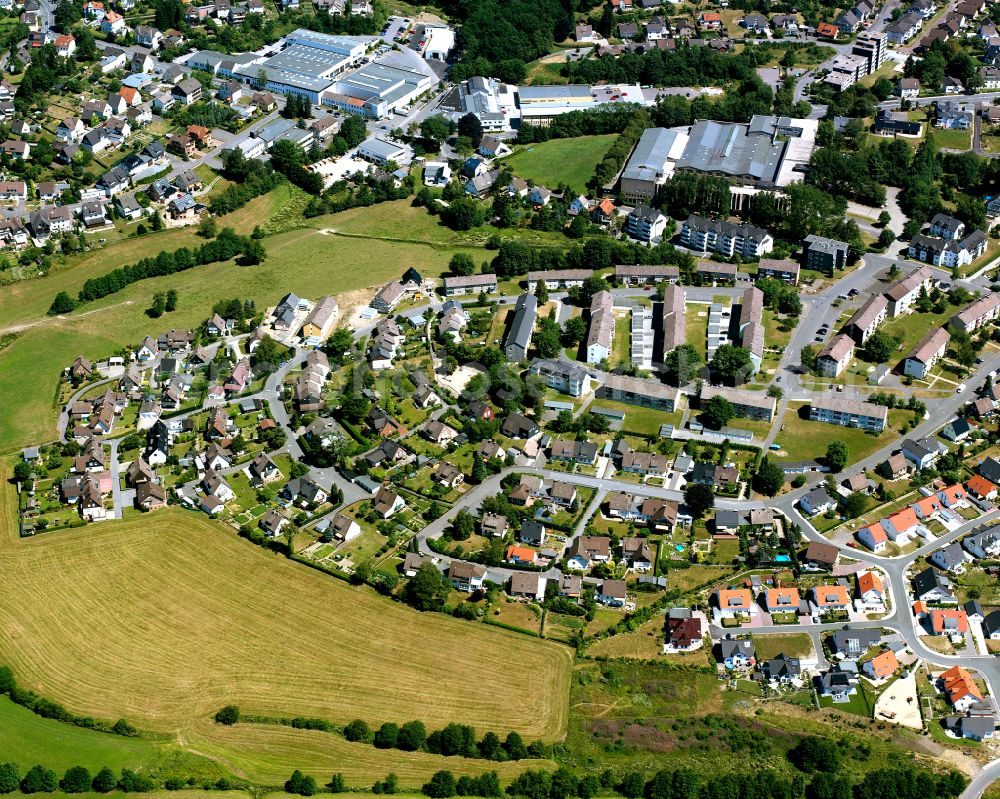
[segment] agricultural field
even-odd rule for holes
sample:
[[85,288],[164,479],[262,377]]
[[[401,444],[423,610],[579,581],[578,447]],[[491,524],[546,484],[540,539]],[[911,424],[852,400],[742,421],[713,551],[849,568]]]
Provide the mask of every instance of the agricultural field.
[[[420,718],[429,726],[471,718],[487,720],[498,733],[516,729],[527,738],[558,739],[565,730],[570,656],[568,648],[434,614],[421,614],[247,544],[203,517],[167,509],[151,520],[138,518],[3,546],[6,591],[21,601],[0,611],[0,661],[12,666],[20,683],[80,713],[113,720],[123,716],[141,729],[166,733],[191,728],[227,703],[239,704],[244,712],[269,715],[311,715],[342,724],[359,717],[374,723]],[[489,672],[491,680],[467,680],[466,675]]]
[[550,761],[529,760],[503,763],[463,758],[447,758],[422,752],[407,752],[378,749],[370,745],[349,742],[335,734],[271,725],[241,724],[230,727],[203,723],[185,734],[192,748],[229,764],[238,772],[259,783],[280,785],[295,768],[315,777],[318,783],[325,783],[333,772],[341,772],[348,786],[364,787],[392,772],[396,773],[402,786],[417,789],[438,769],[447,768],[457,775],[476,775],[495,769],[504,783],[526,768],[554,768]]
[[518,176],[553,189],[562,182],[581,193],[593,176],[595,168],[616,138],[614,134],[597,136],[585,136],[567,139],[556,139],[526,146],[505,159],[504,164]]

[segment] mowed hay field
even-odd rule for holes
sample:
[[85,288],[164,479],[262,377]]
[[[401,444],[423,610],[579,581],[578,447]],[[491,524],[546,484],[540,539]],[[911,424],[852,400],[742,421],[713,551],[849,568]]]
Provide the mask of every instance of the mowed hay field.
[[501,733],[515,729],[527,738],[558,739],[566,730],[571,654],[565,647],[436,614],[422,614],[255,547],[194,513],[171,509],[149,516],[16,542],[7,541],[0,549],[3,600],[0,604],[0,662],[11,664],[20,683],[80,713],[111,720],[123,717],[144,730],[178,733],[204,722],[222,705],[234,703],[247,713],[277,716],[311,715],[342,723],[358,717],[372,724],[420,719],[431,728],[456,720]]
[[338,735],[286,727],[251,724],[238,724],[232,727],[207,724],[185,733],[186,744],[194,750],[226,766],[234,773],[262,784],[281,784],[295,768],[314,776],[322,786],[332,773],[340,772],[350,787],[367,787],[390,771],[396,774],[404,788],[419,788],[436,770],[447,769],[457,776],[466,775],[475,776],[488,771],[497,771],[502,783],[507,783],[527,768],[554,768],[552,761],[526,760],[503,763],[476,759],[440,756],[427,753],[377,749],[370,745],[348,742]]

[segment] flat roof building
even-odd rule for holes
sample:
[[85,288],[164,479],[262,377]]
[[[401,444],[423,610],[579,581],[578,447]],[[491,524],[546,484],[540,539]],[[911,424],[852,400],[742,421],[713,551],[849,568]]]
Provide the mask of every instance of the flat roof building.
[[767,186],[783,186],[803,180],[805,170],[816,144],[818,121],[756,114],[749,123],[725,123],[708,120],[697,121],[691,129],[689,140],[676,166],[677,171],[690,171],[724,176],[739,183]]
[[370,63],[340,79],[322,98],[322,104],[350,110],[344,104],[356,106],[357,100],[363,103],[366,116],[377,119],[387,116],[395,110],[411,103],[420,95],[432,87],[436,81],[431,74],[381,61]]
[[629,202],[652,199],[657,190],[674,171],[674,165],[681,156],[688,141],[688,135],[680,130],[662,128],[650,128],[645,130],[626,164],[621,177],[621,192]]

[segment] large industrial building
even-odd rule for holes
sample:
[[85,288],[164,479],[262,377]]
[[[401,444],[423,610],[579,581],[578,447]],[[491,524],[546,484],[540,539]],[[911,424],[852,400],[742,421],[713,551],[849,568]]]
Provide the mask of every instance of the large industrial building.
[[673,173],[675,164],[682,155],[688,140],[688,135],[681,129],[650,128],[645,130],[623,170],[620,189],[626,200],[632,202],[651,199],[659,188]]
[[383,118],[397,109],[409,105],[418,97],[433,86],[436,81],[432,73],[384,62],[372,62],[343,77],[329,91],[323,92],[322,104],[375,119]]
[[557,116],[574,111],[586,111],[617,103],[651,105],[655,102],[656,90],[645,91],[637,84],[592,86],[584,85],[510,86],[493,79],[474,77],[457,86],[442,99],[439,109],[455,122],[466,113],[475,113],[486,131],[510,130],[521,124],[547,126]]
[[759,115],[755,115],[749,123],[724,123],[705,120],[696,122],[691,129],[689,139],[682,156],[675,165],[676,171],[689,171],[723,176],[738,184],[755,186],[760,188],[785,186],[803,180],[805,170],[814,149],[818,126],[818,120]]
[[223,77],[231,77],[272,92],[306,97],[312,103],[336,108],[358,115],[378,119],[408,105],[438,82],[434,72],[417,54],[407,50],[370,63],[365,63],[365,54],[379,39],[367,36],[340,36],[299,29],[285,36],[281,50],[268,57],[250,53],[231,57],[211,51],[198,51],[187,59],[188,66],[206,70]]
[[493,78],[476,76],[454,87],[443,96],[438,106],[439,110],[454,121],[469,113],[476,115],[485,131],[496,132],[510,128],[511,113],[516,107],[516,87],[502,83]]
[[[339,76],[360,62],[368,48],[376,40],[372,37],[336,36],[300,29],[286,35],[283,49],[271,57],[242,62],[233,71],[236,78],[277,93],[303,96],[315,104],[319,104],[323,93],[329,90]],[[265,83],[261,86],[260,77],[263,72]]]

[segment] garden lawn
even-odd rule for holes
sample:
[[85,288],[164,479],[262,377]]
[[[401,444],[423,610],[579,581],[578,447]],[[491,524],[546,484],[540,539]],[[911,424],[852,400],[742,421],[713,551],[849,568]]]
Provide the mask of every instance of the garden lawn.
[[808,634],[802,633],[785,635],[762,635],[752,636],[757,658],[761,660],[771,659],[780,654],[784,654],[789,657],[801,658],[811,655],[813,651],[812,641]]
[[889,413],[888,426],[881,434],[874,435],[861,430],[799,418],[798,409],[808,403],[790,403],[782,421],[783,431],[778,434],[777,441],[783,448],[778,452],[772,452],[768,455],[779,461],[797,461],[814,459],[824,455],[829,444],[834,441],[842,441],[848,446],[849,462],[853,463],[863,459],[898,436],[899,425],[911,414],[893,409]]
[[615,140],[616,135],[606,135],[556,139],[520,148],[502,162],[518,176],[553,189],[562,182],[577,192],[583,192],[594,174],[595,168]]
[[945,129],[934,127],[932,131],[933,138],[938,147],[947,149],[964,150],[969,150],[971,147],[971,130]]
[[629,404],[602,399],[595,402],[602,408],[621,411],[625,414],[625,419],[622,425],[622,430],[639,434],[658,437],[661,424],[669,423],[678,427],[683,416],[681,410],[670,413],[655,409],[645,408]]

